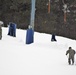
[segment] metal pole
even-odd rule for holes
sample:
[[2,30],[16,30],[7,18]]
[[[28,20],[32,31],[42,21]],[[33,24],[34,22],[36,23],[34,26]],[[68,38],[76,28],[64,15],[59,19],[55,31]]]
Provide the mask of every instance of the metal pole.
[[30,22],[30,26],[34,31],[34,25],[35,13],[35,4],[36,0],[31,0],[31,5],[32,3],[31,10],[31,18]]

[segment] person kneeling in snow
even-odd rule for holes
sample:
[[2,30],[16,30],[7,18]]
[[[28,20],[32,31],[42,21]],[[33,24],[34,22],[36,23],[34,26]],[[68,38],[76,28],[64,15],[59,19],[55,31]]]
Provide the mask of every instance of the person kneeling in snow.
[[74,63],[74,56],[76,52],[75,53],[75,49],[74,51],[70,46],[69,48],[66,52],[66,55],[69,54],[68,60],[69,66],[71,63],[72,60],[72,66]]

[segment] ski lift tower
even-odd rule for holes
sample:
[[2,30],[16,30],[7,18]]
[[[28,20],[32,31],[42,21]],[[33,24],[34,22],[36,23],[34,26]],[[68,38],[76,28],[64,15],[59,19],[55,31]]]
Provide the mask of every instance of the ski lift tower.
[[26,44],[30,44],[34,42],[34,26],[35,14],[35,4],[36,0],[31,0],[31,15],[30,24],[27,30],[26,39]]

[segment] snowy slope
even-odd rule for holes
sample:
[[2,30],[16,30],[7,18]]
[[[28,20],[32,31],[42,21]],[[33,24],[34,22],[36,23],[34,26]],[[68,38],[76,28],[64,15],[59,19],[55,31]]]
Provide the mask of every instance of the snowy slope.
[[33,43],[29,45],[26,44],[26,30],[17,29],[16,36],[17,37],[12,37],[7,35],[8,31],[8,28],[3,27],[2,30],[3,31],[2,34],[2,40],[0,40],[0,75],[76,75],[76,67],[75,63],[74,65],[68,65],[67,58],[69,57],[65,55],[66,51],[70,45],[73,49],[75,49],[76,51],[76,40],[73,40],[66,38],[58,36],[56,36],[57,42],[51,42],[51,35],[43,33],[39,33],[35,32],[34,35],[34,43]]

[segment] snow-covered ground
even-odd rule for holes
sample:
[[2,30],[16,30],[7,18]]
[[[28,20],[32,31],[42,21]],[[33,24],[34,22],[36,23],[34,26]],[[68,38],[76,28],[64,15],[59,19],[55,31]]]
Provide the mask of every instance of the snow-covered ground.
[[34,32],[34,43],[27,45],[26,42],[26,30],[17,29],[16,33],[16,37],[8,36],[7,34],[8,32],[8,28],[2,27],[2,40],[0,40],[0,75],[76,75],[76,61],[74,65],[68,65],[68,56],[65,55],[66,51],[67,49],[68,51],[68,47],[71,46],[72,48],[76,50],[76,40],[69,39],[64,37],[56,36],[57,42],[51,42],[51,35],[49,34]]

